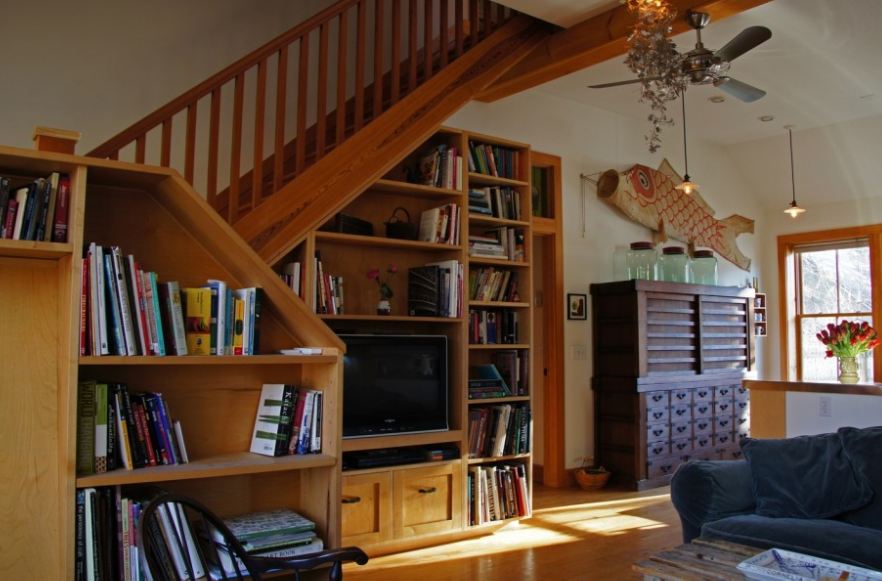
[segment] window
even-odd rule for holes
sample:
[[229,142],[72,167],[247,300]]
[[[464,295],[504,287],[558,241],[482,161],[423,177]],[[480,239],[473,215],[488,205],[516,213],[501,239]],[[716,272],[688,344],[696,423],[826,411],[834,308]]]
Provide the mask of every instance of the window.
[[[815,336],[829,324],[836,324],[846,319],[852,321],[882,322],[882,288],[873,289],[873,281],[882,279],[882,225],[876,225],[778,236],[779,296],[779,317],[781,333],[781,378],[800,381],[835,381],[837,377],[837,361],[826,357],[824,346]],[[874,357],[872,352],[861,358],[861,380],[868,383],[882,377],[882,356]]]

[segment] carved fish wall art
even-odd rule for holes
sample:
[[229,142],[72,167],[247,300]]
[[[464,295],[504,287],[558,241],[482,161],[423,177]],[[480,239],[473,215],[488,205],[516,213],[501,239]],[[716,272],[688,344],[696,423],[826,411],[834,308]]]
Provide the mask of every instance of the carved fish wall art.
[[745,270],[749,270],[751,260],[741,252],[736,243],[736,237],[741,234],[754,232],[754,221],[736,214],[718,221],[714,216],[714,210],[696,193],[686,194],[674,188],[682,180],[665,158],[657,170],[638,164],[623,172],[608,170],[601,175],[597,187],[598,197],[623,212],[628,218],[657,232],[657,238],[663,241],[670,237],[686,243],[692,248],[698,246],[711,248],[723,257]]

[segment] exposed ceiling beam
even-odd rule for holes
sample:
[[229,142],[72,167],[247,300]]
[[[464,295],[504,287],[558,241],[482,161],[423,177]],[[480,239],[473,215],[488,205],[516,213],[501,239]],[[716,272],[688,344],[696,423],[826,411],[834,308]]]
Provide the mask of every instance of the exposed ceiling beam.
[[[552,35],[522,61],[477,97],[480,101],[491,102],[522,91],[626,53],[627,49],[627,38],[633,25],[634,18],[623,4]],[[673,24],[672,34],[678,34],[691,29],[683,16],[689,10],[707,12],[711,17],[711,23],[766,3],[771,0],[671,0],[671,4],[678,10],[678,16]]]

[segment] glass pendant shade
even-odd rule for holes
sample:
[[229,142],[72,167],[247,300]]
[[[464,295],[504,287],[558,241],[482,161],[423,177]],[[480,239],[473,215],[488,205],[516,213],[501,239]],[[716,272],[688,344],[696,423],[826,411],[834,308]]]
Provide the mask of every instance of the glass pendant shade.
[[806,210],[798,205],[794,201],[783,211],[795,219],[802,213],[806,212]]
[[790,157],[791,176],[792,194],[792,200],[788,207],[783,211],[792,217],[791,218],[795,219],[802,213],[806,212],[806,210],[798,205],[795,196],[795,178],[793,154],[792,128],[788,126]]
[[699,190],[700,186],[696,183],[692,182],[687,174],[686,174],[683,181],[674,188],[688,195]]

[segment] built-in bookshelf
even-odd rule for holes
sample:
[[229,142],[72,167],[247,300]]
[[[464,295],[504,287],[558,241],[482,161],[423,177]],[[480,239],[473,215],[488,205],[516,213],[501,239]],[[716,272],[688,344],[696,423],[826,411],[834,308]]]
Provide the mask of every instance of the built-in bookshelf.
[[[74,577],[77,491],[119,486],[123,495],[156,486],[197,498],[223,517],[278,507],[290,508],[314,520],[327,547],[340,545],[340,511],[327,500],[339,496],[341,343],[300,301],[292,300],[290,290],[173,170],[75,156],[0,147],[0,173],[25,184],[56,172],[70,179],[70,217],[66,242],[0,240],[0,294],[4,323],[0,328],[3,345],[15,345],[23,356],[3,358],[4,389],[0,390],[0,418],[7,447],[23,452],[3,463],[0,496],[10,502],[4,509],[6,529],[15,531],[15,542],[4,544],[8,577],[57,579]],[[84,246],[91,242],[107,247],[118,246],[137,257],[146,272],[157,272],[165,280],[179,281],[182,287],[201,287],[210,279],[224,280],[233,288],[261,288],[263,293],[259,351],[253,356],[216,355],[212,356],[80,355],[81,319],[88,315],[88,304],[82,301]],[[126,385],[132,393],[160,392],[172,417],[182,425],[189,461],[76,475],[76,450],[82,434],[77,434],[78,384],[89,380]],[[270,458],[248,452],[262,384],[285,383],[323,391],[322,453]],[[278,355],[280,349],[300,346],[322,347],[319,355]],[[40,459],[40,470],[34,471],[34,459]]]
[[[508,518],[473,524],[469,516],[475,496],[468,474],[479,466],[519,468],[527,495],[525,514],[529,514],[532,479],[529,424],[530,384],[532,329],[531,288],[530,153],[527,145],[444,127],[415,149],[401,164],[371,186],[318,231],[313,232],[275,267],[281,277],[296,262],[304,299],[337,333],[446,334],[449,347],[449,431],[342,440],[342,452],[359,452],[399,447],[456,445],[458,460],[343,472],[343,541],[377,553],[441,541],[447,534],[477,531],[512,520]],[[469,414],[474,406],[516,406],[527,427],[524,453],[479,457],[469,455]],[[415,281],[436,280],[433,265],[461,264],[460,306],[456,312],[425,311],[414,307]],[[517,359],[519,366],[502,373],[514,386],[496,397],[476,401],[469,398],[470,367],[494,365],[503,358]],[[486,311],[517,323],[517,333],[496,343],[470,344],[470,311]],[[323,312],[318,259],[323,271],[343,280],[342,313]],[[389,314],[378,314],[379,284],[367,274],[374,269],[392,292]],[[402,496],[413,481],[438,490],[432,495]],[[425,522],[395,525],[393,514],[424,514]],[[429,242],[424,234],[427,223],[438,224],[442,240]],[[485,252],[470,256],[470,243],[476,235],[486,244]],[[491,153],[505,159],[494,171],[487,166]],[[482,147],[481,160],[475,164],[475,147]]]

